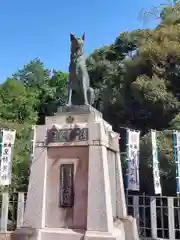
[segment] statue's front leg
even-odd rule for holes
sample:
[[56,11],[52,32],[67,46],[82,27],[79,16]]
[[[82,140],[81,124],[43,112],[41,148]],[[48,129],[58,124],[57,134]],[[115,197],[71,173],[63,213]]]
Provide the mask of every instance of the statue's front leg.
[[87,95],[87,87],[86,80],[84,77],[83,82],[83,91],[84,99],[84,103],[85,105],[89,105]]
[[66,105],[71,106],[72,104],[72,88],[70,88],[69,91],[68,104]]

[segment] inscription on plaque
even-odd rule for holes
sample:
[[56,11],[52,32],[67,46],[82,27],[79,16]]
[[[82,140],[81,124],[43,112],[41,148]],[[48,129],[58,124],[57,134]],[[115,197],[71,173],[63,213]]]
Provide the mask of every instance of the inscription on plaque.
[[50,143],[61,142],[82,141],[87,141],[88,139],[88,128],[75,128],[71,129],[59,129],[61,130],[52,129],[48,131],[48,142]]
[[68,208],[73,206],[74,202],[74,164],[64,164],[60,165],[60,207],[64,208]]

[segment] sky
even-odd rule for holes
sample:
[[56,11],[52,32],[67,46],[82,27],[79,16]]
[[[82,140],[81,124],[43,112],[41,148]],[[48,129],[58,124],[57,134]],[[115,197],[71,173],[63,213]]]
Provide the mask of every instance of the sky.
[[167,0],[145,0],[95,0],[0,0],[0,82],[4,81],[20,68],[36,57],[42,60],[46,68],[52,68],[63,71],[68,71],[70,48],[69,33],[71,32],[79,36],[86,32],[85,53],[87,56],[96,49],[104,45],[111,44],[121,32],[128,31],[139,28],[154,28],[158,22],[150,18],[148,22],[144,22],[140,20],[140,13],[142,9],[149,9],[162,3],[166,3]]

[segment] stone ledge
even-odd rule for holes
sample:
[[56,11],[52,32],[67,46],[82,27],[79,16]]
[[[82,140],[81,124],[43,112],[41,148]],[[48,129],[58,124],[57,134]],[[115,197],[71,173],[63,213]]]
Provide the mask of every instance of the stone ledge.
[[64,106],[58,107],[56,115],[63,115],[72,113],[75,114],[86,114],[95,113],[93,114],[97,115],[102,118],[102,113],[100,112],[96,109],[90,105],[80,105],[78,106],[75,105],[71,106]]
[[13,232],[0,232],[0,240],[11,240],[12,239],[11,236]]
[[114,228],[112,232],[107,232],[91,231],[87,231],[85,235],[84,240],[126,240],[125,237],[125,233],[123,227],[121,229],[115,228]]
[[20,228],[21,229],[17,229],[15,232],[3,233],[5,234],[0,234],[0,240],[26,240],[30,238],[27,237],[31,237],[30,239],[37,240],[41,239],[48,240],[55,240],[59,239],[68,240],[119,240],[125,240],[124,229],[122,228],[120,229],[114,228],[112,232],[110,233],[106,232],[92,231],[88,231],[77,229],[66,229],[58,228],[60,229],[52,228],[36,229]]
[[[57,240],[61,239],[66,240],[82,240],[84,237],[85,232],[84,230],[66,229],[59,228],[59,229],[54,228],[50,228],[36,229],[27,228],[21,227],[23,228],[18,229],[13,233],[12,234],[12,238],[7,239],[10,240],[26,240],[30,239],[37,240],[43,239],[41,240]],[[1,240],[7,240],[5,239],[1,238],[3,239]]]
[[136,219],[131,216],[125,216],[127,217],[120,218],[120,220],[124,225],[125,232],[126,238],[126,239],[131,240],[140,240],[137,227],[136,220]]

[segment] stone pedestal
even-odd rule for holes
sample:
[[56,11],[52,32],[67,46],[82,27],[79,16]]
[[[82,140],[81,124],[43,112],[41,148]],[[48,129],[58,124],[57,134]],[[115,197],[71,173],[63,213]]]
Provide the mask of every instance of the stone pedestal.
[[[139,239],[135,220],[127,215],[121,165],[119,150],[119,135],[112,130],[112,126],[103,120],[101,113],[90,106],[79,106],[75,107],[62,107],[55,116],[46,118],[46,125],[36,127],[36,143],[34,159],[32,163],[23,227],[15,231],[13,239],[50,240],[93,240],[98,239],[115,240],[135,240]],[[73,197],[72,206],[61,206],[63,196],[67,195],[63,201],[71,200],[69,196],[70,188],[66,189],[62,191],[62,182],[71,180],[73,183],[71,190],[73,189]],[[64,180],[60,173],[61,166],[65,167],[70,164],[73,169],[70,176],[74,179]]]

